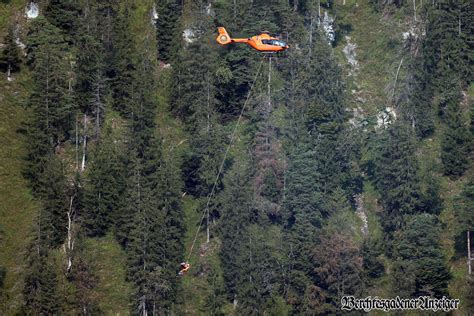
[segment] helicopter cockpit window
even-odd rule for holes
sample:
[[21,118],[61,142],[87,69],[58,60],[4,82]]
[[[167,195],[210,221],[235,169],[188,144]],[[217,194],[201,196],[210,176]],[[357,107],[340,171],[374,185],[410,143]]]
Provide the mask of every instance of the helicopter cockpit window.
[[284,47],[286,46],[286,43],[282,41],[278,40],[274,40],[273,43],[274,41],[273,45]]
[[264,40],[266,39],[262,40],[262,43],[267,45],[278,46],[285,47],[286,45],[287,44],[282,41],[278,40]]

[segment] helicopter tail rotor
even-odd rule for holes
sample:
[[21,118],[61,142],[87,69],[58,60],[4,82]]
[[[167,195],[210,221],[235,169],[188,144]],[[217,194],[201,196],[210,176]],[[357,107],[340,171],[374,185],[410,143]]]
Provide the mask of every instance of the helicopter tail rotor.
[[232,41],[231,37],[229,35],[224,27],[218,27],[218,32],[219,34],[217,38],[216,39],[219,44],[224,45],[231,43]]

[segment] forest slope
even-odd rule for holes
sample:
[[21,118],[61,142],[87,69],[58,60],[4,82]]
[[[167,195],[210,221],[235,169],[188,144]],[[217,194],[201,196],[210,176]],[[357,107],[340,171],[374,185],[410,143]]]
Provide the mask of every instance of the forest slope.
[[[473,312],[474,279],[466,274],[466,231],[473,231],[473,62],[473,4],[463,1],[426,3],[370,0],[300,1],[90,1],[54,0],[38,2],[40,16],[25,19],[25,1],[0,1],[0,66],[5,75],[0,82],[0,314],[95,314],[290,315],[339,313],[342,295],[391,297],[444,296],[462,299],[460,314]],[[277,34],[291,46],[283,57],[264,57],[244,45],[219,46],[215,41],[215,28],[224,25],[232,36],[250,36],[264,30]],[[186,276],[177,276],[182,261],[192,264]]]

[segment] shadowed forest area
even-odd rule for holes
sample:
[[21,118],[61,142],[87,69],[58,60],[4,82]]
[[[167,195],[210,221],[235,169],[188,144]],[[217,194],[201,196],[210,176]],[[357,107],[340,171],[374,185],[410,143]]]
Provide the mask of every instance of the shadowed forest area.
[[[446,297],[462,300],[454,315],[474,315],[474,275],[468,272],[468,241],[474,254],[474,1],[463,0],[76,0],[0,0],[0,315],[308,315],[341,314],[342,296],[393,298]],[[286,42],[290,48],[279,54],[264,54],[244,44],[219,45],[216,41],[219,26],[224,26],[232,37],[248,38],[266,31]],[[188,273],[178,275],[182,261],[191,264]]]

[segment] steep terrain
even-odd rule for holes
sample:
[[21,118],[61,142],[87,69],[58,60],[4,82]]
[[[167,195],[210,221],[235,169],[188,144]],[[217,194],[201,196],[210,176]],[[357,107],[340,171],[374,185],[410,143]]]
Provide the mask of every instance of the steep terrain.
[[[38,19],[25,19],[26,1],[0,1],[0,44],[13,25],[20,42],[28,43],[28,56],[22,55],[21,70],[0,78],[0,247],[0,314],[33,313],[85,314],[276,315],[337,313],[341,295],[396,297],[427,295],[461,298],[460,316],[473,310],[473,282],[467,274],[465,230],[472,230],[472,109],[474,90],[469,74],[451,73],[445,59],[433,53],[440,44],[453,59],[472,68],[472,56],[456,46],[469,44],[469,28],[452,43],[450,36],[437,36],[436,22],[446,23],[446,34],[450,32],[449,8],[419,4],[415,13],[411,5],[390,1],[276,1],[269,3],[225,2],[131,1],[118,4],[98,1],[43,1]],[[267,29],[287,39],[291,47],[284,58],[263,58],[247,47],[219,47],[214,41],[214,26],[226,24],[237,37]],[[54,70],[54,101],[58,106],[55,129],[40,128],[50,94],[42,92],[50,85],[37,78]],[[188,274],[178,278],[179,263],[186,260],[192,265]],[[42,59],[50,54],[65,64],[54,68]],[[460,0],[455,7],[459,15],[473,8]],[[237,124],[234,144],[225,153]],[[210,193],[209,221],[204,217]],[[210,229],[210,243],[206,242],[206,224]],[[239,113],[244,103],[247,107],[240,121]],[[33,31],[35,20],[43,24]],[[223,171],[215,184],[216,172]],[[70,111],[72,119],[61,114]]]

